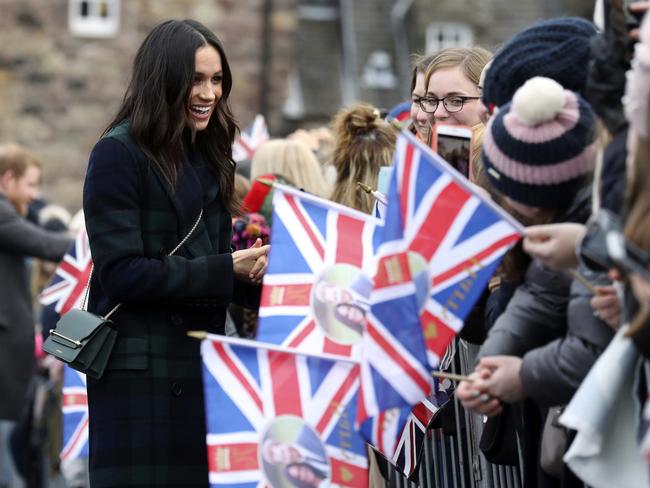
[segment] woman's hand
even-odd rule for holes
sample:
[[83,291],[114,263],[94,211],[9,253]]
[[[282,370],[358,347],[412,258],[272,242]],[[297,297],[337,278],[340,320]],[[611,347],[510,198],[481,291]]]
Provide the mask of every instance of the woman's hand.
[[253,245],[248,249],[236,251],[232,253],[233,265],[233,271],[236,277],[245,281],[247,280],[257,284],[261,283],[267,267],[268,254],[270,249],[270,245],[262,245],[262,240],[258,238]]
[[490,370],[483,368],[478,368],[475,372],[470,375],[472,382],[466,381],[461,381],[455,391],[455,394],[465,409],[473,411],[477,413],[489,416],[494,416],[501,412],[502,406],[499,400],[490,396],[486,391],[477,387],[477,383],[482,380],[489,378],[491,374]]
[[546,266],[558,270],[562,270],[575,267],[578,263],[576,253],[576,247],[586,233],[586,228],[583,224],[569,223],[554,224],[531,226],[526,228],[523,243],[523,248],[528,254],[542,262]]
[[480,360],[477,368],[486,369],[492,373],[485,379],[480,379],[474,383],[475,388],[485,392],[491,397],[494,397],[508,403],[513,403],[523,399],[525,396],[520,376],[522,361],[518,356],[497,356],[485,357]]
[[618,330],[621,324],[621,309],[616,289],[612,286],[596,286],[596,295],[591,299],[590,303],[595,315],[609,325],[614,331]]

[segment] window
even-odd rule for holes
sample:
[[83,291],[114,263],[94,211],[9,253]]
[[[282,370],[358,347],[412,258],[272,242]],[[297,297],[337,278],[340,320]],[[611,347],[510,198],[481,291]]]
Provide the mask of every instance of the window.
[[120,7],[120,0],[69,0],[69,29],[75,35],[87,37],[111,37],[116,35],[119,29]]
[[474,42],[474,34],[471,26],[463,23],[446,22],[444,23],[435,23],[429,24],[426,30],[426,48],[425,52],[436,52],[442,49],[452,47],[464,47],[462,48],[472,47]]
[[397,85],[397,77],[393,71],[391,57],[388,52],[381,50],[376,50],[371,52],[364,67],[362,78],[364,87],[375,89],[384,89],[388,90],[395,89]]

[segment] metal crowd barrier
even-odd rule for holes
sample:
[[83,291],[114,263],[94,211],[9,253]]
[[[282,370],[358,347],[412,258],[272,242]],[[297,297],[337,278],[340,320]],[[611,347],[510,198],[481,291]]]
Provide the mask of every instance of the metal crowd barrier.
[[[388,479],[385,488],[460,488],[521,488],[523,484],[519,467],[496,465],[487,461],[478,446],[483,427],[482,417],[471,413],[461,414],[462,407],[454,395],[453,400],[456,426],[456,434],[452,435],[445,434],[441,429],[434,429],[425,438],[423,451],[416,482],[411,482],[396,470],[389,467]],[[458,368],[455,361],[450,362],[452,373],[470,374],[473,370],[479,347],[458,339],[454,343],[459,358],[460,368]]]

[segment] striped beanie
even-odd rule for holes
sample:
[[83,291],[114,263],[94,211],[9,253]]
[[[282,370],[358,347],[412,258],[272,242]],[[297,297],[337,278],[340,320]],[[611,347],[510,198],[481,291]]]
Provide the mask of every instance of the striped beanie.
[[485,77],[482,96],[485,105],[492,113],[493,107],[500,107],[510,101],[515,92],[527,80],[536,76],[544,76],[555,80],[569,90],[582,92],[586,84],[591,56],[591,40],[597,33],[595,26],[586,20],[575,17],[565,17],[545,20],[532,25],[514,36],[497,52]]
[[597,152],[596,127],[596,117],[590,106],[580,95],[565,89],[557,82],[548,78],[536,77],[527,81],[515,94],[512,101],[504,106],[489,120],[483,143],[483,161],[486,173],[493,187],[512,200],[534,207],[560,209],[569,205],[577,192],[584,184],[584,177],[593,170]]

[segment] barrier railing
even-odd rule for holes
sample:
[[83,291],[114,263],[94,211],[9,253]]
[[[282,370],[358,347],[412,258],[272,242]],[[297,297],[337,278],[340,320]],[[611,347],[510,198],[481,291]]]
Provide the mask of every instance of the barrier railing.
[[[386,488],[416,488],[419,484],[420,488],[521,488],[523,484],[519,467],[495,465],[487,461],[478,446],[483,428],[483,420],[481,416],[465,412],[455,396],[452,398],[455,421],[455,433],[449,434],[440,429],[432,429],[425,439],[421,462],[415,482],[409,481],[397,471],[389,468],[389,475],[386,484]],[[473,372],[478,347],[457,338],[454,344],[456,349],[456,359],[451,362],[450,368],[451,372],[464,375]]]

